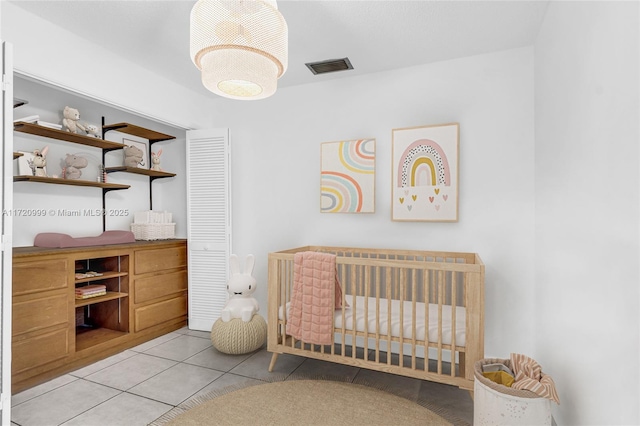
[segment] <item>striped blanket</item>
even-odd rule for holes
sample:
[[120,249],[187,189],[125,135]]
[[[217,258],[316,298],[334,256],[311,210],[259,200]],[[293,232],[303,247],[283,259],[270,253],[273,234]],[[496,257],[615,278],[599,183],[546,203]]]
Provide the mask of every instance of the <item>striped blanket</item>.
[[559,404],[559,399],[553,379],[548,375],[542,373],[540,365],[534,360],[524,355],[512,353],[510,357],[511,364],[515,377],[515,381],[511,387],[515,389],[528,390],[542,397],[548,398]]

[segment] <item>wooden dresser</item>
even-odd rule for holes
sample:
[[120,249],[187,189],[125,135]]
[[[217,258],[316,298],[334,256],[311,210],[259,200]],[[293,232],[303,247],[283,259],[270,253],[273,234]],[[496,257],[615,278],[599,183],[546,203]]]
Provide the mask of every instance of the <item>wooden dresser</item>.
[[[60,375],[109,356],[184,326],[187,320],[187,240],[176,239],[157,241],[140,241],[128,244],[59,249],[19,247],[13,250],[12,392],[15,393]],[[105,285],[107,294],[81,299],[76,298],[76,289],[89,285]]]

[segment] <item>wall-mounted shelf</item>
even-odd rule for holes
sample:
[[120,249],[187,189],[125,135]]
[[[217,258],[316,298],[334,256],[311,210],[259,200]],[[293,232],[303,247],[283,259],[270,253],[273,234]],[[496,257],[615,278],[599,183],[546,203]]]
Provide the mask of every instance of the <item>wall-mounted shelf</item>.
[[149,169],[121,166],[115,167],[106,167],[105,170],[107,173],[118,172],[124,172],[145,175],[154,178],[174,177],[177,174],[162,171],[158,171]]
[[126,145],[114,142],[64,131],[50,128],[31,123],[17,122],[14,125],[14,130],[19,132],[26,133],[68,142],[99,148],[107,151],[119,149],[123,149]]
[[13,108],[16,108],[27,104],[30,103],[26,100],[15,98],[13,98]]
[[[127,123],[120,123],[105,125],[103,117],[103,138],[97,138],[46,127],[31,123],[23,122],[14,122],[14,130],[20,132],[97,148],[102,149],[102,163],[105,164],[105,152],[122,149],[127,145],[121,143],[105,140],[104,135],[107,131],[113,130],[147,139],[149,143],[149,158],[151,158],[151,144],[176,138],[173,136]],[[106,206],[105,196],[106,192],[113,190],[127,189],[131,186],[126,185],[80,180],[74,180],[48,177],[23,175],[14,177],[14,182],[33,182],[79,186],[97,187],[103,190],[102,204],[104,210]],[[106,173],[123,172],[144,175],[149,177],[149,205],[152,210],[152,182],[156,179],[174,177],[174,173],[132,167],[119,166],[105,168]],[[103,230],[106,230],[106,216],[103,216]],[[13,158],[17,158],[23,154],[14,151]]]
[[140,137],[149,140],[150,145],[151,144],[162,141],[175,139],[175,136],[169,135],[151,130],[127,123],[120,123],[105,125],[103,122],[103,136],[108,131],[115,130],[124,133]]
[[[148,158],[152,159],[151,145],[157,142],[172,140],[177,137],[124,122],[112,124],[105,124],[105,118],[102,116],[103,139],[106,132],[113,130],[123,133],[146,139],[149,141],[148,152]],[[177,176],[173,173],[140,168],[121,166],[116,167],[109,167],[105,168],[105,173],[120,172],[132,173],[149,176],[149,209],[153,211],[153,181],[159,178],[167,178]],[[104,162],[104,152],[103,154],[103,164]]]
[[77,180],[57,178],[37,176],[19,175],[21,176],[14,176],[14,182],[35,182],[53,184],[57,184],[77,186],[99,187],[105,190],[114,190],[127,189],[131,186],[127,185],[108,183],[81,180]]

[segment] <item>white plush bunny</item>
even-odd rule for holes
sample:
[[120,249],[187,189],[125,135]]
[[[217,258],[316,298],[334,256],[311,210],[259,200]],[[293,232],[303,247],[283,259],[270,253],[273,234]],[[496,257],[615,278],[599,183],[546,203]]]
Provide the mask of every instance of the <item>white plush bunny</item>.
[[231,276],[227,284],[227,290],[230,297],[221,313],[221,318],[223,322],[228,322],[234,318],[241,318],[244,322],[248,322],[252,319],[253,315],[259,311],[259,306],[257,300],[250,295],[256,290],[256,280],[252,276],[254,264],[254,256],[250,254],[247,256],[243,273],[240,272],[240,266],[238,256],[234,254],[230,256],[230,262]]

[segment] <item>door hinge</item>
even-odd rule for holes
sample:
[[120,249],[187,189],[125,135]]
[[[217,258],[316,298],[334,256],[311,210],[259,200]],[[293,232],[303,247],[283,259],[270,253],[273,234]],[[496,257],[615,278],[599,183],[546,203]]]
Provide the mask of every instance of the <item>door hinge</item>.
[[2,235],[0,239],[0,251],[12,250],[12,239],[11,237],[6,235]]
[[5,91],[8,89],[11,84],[10,80],[9,82],[5,73],[2,76],[2,90]]

